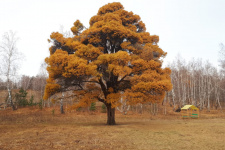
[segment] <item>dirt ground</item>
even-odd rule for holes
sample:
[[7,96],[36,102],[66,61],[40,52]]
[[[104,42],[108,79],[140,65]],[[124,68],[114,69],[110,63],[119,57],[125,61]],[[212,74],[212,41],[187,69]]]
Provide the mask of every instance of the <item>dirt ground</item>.
[[106,120],[106,113],[99,113],[75,112],[62,115],[52,111],[52,109],[45,109],[41,110],[32,108],[24,108],[16,111],[6,110],[0,110],[0,150],[42,150],[46,149],[91,150],[159,150],[174,150],[178,149],[189,150],[225,150],[225,115],[214,113],[202,114],[199,119],[181,119],[179,114],[160,116],[153,116],[149,114],[130,114],[126,115],[116,114],[116,119],[117,125],[113,126],[109,126],[105,124]]

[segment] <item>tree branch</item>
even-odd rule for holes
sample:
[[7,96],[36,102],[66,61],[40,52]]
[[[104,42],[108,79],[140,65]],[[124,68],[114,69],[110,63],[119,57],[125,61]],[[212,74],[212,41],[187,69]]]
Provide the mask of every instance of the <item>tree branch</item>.
[[99,82],[95,81],[81,81],[84,82],[88,82],[100,84]]
[[109,94],[107,93],[107,89],[105,85],[102,80],[102,78],[100,78],[99,81],[99,83],[106,99],[107,96]]
[[104,99],[102,99],[98,97],[98,100],[101,102],[105,103]]
[[124,80],[127,76],[126,74],[119,82],[118,80],[118,84]]

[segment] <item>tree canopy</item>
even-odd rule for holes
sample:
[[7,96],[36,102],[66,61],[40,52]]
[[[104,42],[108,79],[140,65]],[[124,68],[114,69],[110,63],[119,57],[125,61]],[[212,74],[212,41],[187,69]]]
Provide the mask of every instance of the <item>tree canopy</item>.
[[97,14],[90,19],[89,24],[89,28],[85,28],[83,24],[79,20],[75,21],[71,30],[75,36],[67,38],[58,32],[53,32],[50,37],[49,41],[53,45],[49,48],[50,56],[46,58],[47,68],[49,75],[45,89],[44,99],[48,99],[52,95],[58,92],[68,90],[73,90],[79,102],[73,106],[75,108],[89,105],[97,100],[106,104],[108,117],[107,124],[111,125],[115,124],[115,107],[121,105],[119,100],[122,95],[125,96],[129,105],[133,105],[138,103],[157,102],[162,102],[166,92],[172,89],[170,77],[171,72],[169,68],[162,68],[162,58],[167,55],[158,45],[159,37],[146,32],[146,28],[140,17],[132,12],[126,11],[121,3],[115,2],[104,5],[100,8]]

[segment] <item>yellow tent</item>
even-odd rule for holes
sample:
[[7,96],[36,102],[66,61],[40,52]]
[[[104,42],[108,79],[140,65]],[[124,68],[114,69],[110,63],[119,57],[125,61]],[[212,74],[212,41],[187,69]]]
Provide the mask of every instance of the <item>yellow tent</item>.
[[185,105],[185,106],[181,108],[182,118],[198,118],[199,116],[199,109],[193,105]]

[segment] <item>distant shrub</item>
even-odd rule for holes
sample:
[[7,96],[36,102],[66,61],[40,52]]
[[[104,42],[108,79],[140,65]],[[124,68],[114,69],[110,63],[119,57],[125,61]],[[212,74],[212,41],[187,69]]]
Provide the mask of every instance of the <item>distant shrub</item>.
[[91,103],[90,110],[91,111],[95,111],[96,109],[96,103]]
[[77,110],[75,111],[80,112],[82,109],[82,107],[79,107],[75,109]]
[[29,100],[28,102],[27,97],[27,91],[22,88],[20,88],[19,92],[15,94],[15,98],[16,104],[18,107],[33,106],[38,104],[36,103],[34,103],[34,96],[32,95]]
[[102,105],[101,109],[102,107],[101,111],[102,113],[106,113],[106,108],[105,104],[102,104]]
[[55,115],[55,109],[51,109],[53,110],[51,111],[53,116]]
[[29,106],[33,106],[37,104],[32,101],[34,101],[34,97],[33,94],[29,100]]
[[42,111],[43,107],[43,100],[41,98],[40,101],[38,103],[39,109],[41,109]]
[[29,105],[29,104],[26,98],[27,94],[27,92],[22,88],[21,88],[18,93],[15,94],[15,96],[16,102],[19,107],[24,107],[28,105]]

